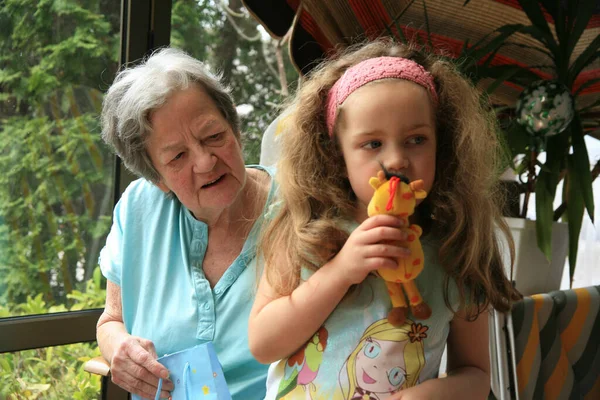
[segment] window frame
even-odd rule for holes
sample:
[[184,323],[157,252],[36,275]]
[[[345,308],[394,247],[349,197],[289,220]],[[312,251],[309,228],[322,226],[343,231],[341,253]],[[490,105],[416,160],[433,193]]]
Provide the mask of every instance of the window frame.
[[[0,318],[0,354],[25,350],[78,343],[91,342],[96,341],[96,324],[103,310],[103,308],[77,311]],[[159,47],[168,46],[170,42],[172,0],[121,0],[121,7],[120,48],[119,66],[133,64]],[[114,178],[114,206],[129,183],[136,178],[124,168],[118,157],[114,156],[115,161]]]

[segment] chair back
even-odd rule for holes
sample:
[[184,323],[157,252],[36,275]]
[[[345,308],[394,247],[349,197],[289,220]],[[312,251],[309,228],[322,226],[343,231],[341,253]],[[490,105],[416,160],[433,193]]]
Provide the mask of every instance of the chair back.
[[515,305],[509,317],[509,335],[514,358],[513,368],[516,373],[517,395],[520,400],[539,399],[600,399],[600,285],[585,288],[555,291],[526,297]]

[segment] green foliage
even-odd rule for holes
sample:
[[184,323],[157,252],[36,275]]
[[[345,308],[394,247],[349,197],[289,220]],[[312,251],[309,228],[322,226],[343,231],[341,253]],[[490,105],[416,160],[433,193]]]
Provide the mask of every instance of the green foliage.
[[[0,318],[103,307],[105,298],[101,274],[97,266],[98,255],[110,227],[114,159],[100,141],[98,116],[104,91],[110,86],[118,66],[120,3],[108,0],[2,0],[0,8],[0,171],[0,278]],[[277,113],[277,106],[283,97],[274,62],[275,42],[266,38],[249,42],[237,33],[216,1],[174,0],[172,12],[172,45],[184,49],[222,74],[239,104],[251,105],[253,110],[243,121],[242,131],[246,134],[245,155],[248,163],[258,162],[262,132]],[[85,360],[100,354],[95,344],[78,344],[0,355],[0,399],[96,399],[99,392],[99,378],[82,371]],[[237,21],[242,31],[256,37],[257,23],[246,15]],[[287,74],[288,83],[296,79],[296,72],[288,65]],[[240,12],[240,0],[230,0],[230,7]]]
[[103,307],[106,297],[106,291],[102,289],[103,285],[101,272],[98,266],[94,270],[92,278],[86,282],[85,290],[81,291],[75,290],[70,294],[68,296],[74,303],[70,310],[71,311]]
[[0,10],[3,27],[0,31],[0,89],[4,99],[0,109],[0,169],[5,172],[0,176],[0,226],[2,246],[0,257],[0,304],[24,303],[29,293],[43,293],[43,299],[51,304],[69,306],[68,294],[83,288],[97,261],[98,251],[109,228],[112,196],[112,157],[100,143],[98,115],[102,94],[98,89],[103,76],[111,80],[117,65],[116,47],[118,26],[112,26],[96,2],[67,0],[5,0]]
[[[13,353],[0,354],[0,398],[9,400],[34,399],[54,400],[73,399],[87,400],[99,398],[100,388],[100,377],[83,371],[83,364],[90,359],[101,355],[96,343],[80,343],[69,345],[24,351]],[[100,268],[96,267],[93,273],[93,278],[86,282],[86,287],[84,291],[73,291],[69,296],[73,304],[68,310],[64,305],[51,305],[45,302],[41,293],[33,297],[28,296],[24,303],[10,305],[10,308],[0,305],[0,317],[80,310],[86,308],[98,308],[103,306],[106,292],[102,287]]]
[[[28,292],[43,292],[59,301],[77,287],[76,269],[92,257],[97,257],[88,246],[101,239],[109,226],[108,208],[95,209],[98,202],[108,203],[105,198],[111,196],[110,181],[104,176],[102,155],[98,156],[96,166],[93,155],[98,154],[97,137],[86,133],[95,128],[96,118],[89,113],[79,117],[62,120],[53,120],[45,116],[35,118],[16,116],[5,119],[0,136],[0,164],[7,173],[0,175],[0,184],[5,189],[0,192],[0,216],[9,228],[5,233],[6,244],[0,266],[6,287],[2,294],[2,301],[20,302]],[[56,284],[51,283],[52,276],[56,276]],[[12,279],[19,285],[10,285]],[[104,169],[110,171],[110,165]]]
[[[97,262],[99,250],[110,225],[113,158],[100,143],[98,117],[102,94],[117,68],[118,20],[110,19],[110,12],[119,12],[103,1],[47,0],[4,0],[0,9],[0,170],[0,259],[0,317],[49,313],[103,306],[105,295]],[[86,360],[99,354],[96,344],[77,344],[60,347],[32,350],[0,355],[0,399],[97,399],[100,389],[99,378],[83,371],[82,366]]]
[[[577,256],[577,244],[585,210],[594,221],[594,201],[591,184],[598,173],[593,176],[584,136],[600,127],[596,112],[600,100],[596,100],[593,104],[575,109],[575,119],[565,131],[547,139],[534,139],[516,122],[514,110],[506,107],[497,107],[497,115],[503,129],[500,133],[512,160],[521,155],[520,161],[513,167],[517,175],[525,178],[521,185],[521,191],[527,193],[534,191],[536,195],[536,225],[538,246],[549,259],[551,252],[552,223],[562,217],[569,223],[569,256],[571,279],[573,275]],[[598,82],[600,78],[590,79],[575,90],[574,83],[582,71],[600,57],[600,36],[595,38],[575,59],[573,53],[596,8],[595,2],[587,0],[571,0],[567,2],[559,2],[552,0],[519,0],[519,4],[529,19],[530,25],[509,23],[504,25],[472,44],[466,41],[457,59],[453,60],[458,69],[476,84],[484,79],[493,79],[493,83],[487,85],[484,96],[490,95],[503,84],[510,83],[524,88],[541,79],[532,66],[506,65],[490,66],[494,56],[506,45],[516,45],[510,41],[515,34],[525,34],[535,41],[533,45],[520,44],[521,47],[533,50],[542,55],[553,68],[554,77],[570,90],[576,102],[582,90]],[[415,0],[411,0],[386,31],[404,42],[408,41],[398,21]],[[556,210],[552,209],[558,185],[564,179],[563,204]],[[428,46],[433,49],[430,38],[427,10],[424,6]],[[555,31],[551,31],[543,12],[548,12],[553,19]],[[539,152],[546,152],[546,160],[543,165],[538,159]],[[526,203],[521,216],[525,217],[527,207]],[[597,171],[600,167],[600,161],[592,170]]]
[[[552,223],[562,216],[569,224],[569,258],[571,278],[573,277],[577,255],[579,235],[585,210],[594,221],[594,201],[592,191],[592,183],[594,178],[591,173],[590,162],[584,139],[585,134],[598,126],[597,117],[590,110],[576,107],[574,119],[565,131],[548,139],[539,145],[534,141],[525,146],[513,143],[511,148],[516,151],[513,155],[524,154],[518,169],[525,172],[527,181],[523,186],[525,192],[534,189],[536,194],[536,228],[539,248],[550,258],[551,250]],[[519,27],[520,32],[525,33],[538,42],[537,48],[547,55],[554,68],[554,77],[570,90],[576,101],[582,89],[574,90],[574,84],[582,70],[600,57],[600,36],[595,39],[574,60],[573,52],[592,16],[595,6],[594,2],[582,0],[565,3],[544,0],[537,2],[522,0],[519,3],[529,18],[532,25]],[[558,184],[564,179],[563,204],[558,210],[552,210]],[[544,8],[553,17],[555,30],[554,35],[543,15]],[[510,141],[520,135],[525,138],[525,133],[517,128],[512,130],[507,137]],[[546,151],[546,161],[541,165],[537,159],[539,151]],[[513,83],[525,86],[538,79],[532,78]],[[581,87],[588,87],[595,82],[585,82]],[[539,172],[535,170],[534,165],[540,165]]]
[[211,52],[211,48],[218,39],[218,29],[222,29],[223,21],[223,16],[212,2],[191,0],[174,0],[172,7],[172,15],[171,22],[172,26],[171,37],[171,46],[185,50],[198,60],[207,61]]
[[4,354],[0,355],[0,379],[2,383],[0,387],[0,398],[9,400],[34,399],[54,400],[73,399],[89,400],[99,398],[100,388],[100,377],[89,373],[83,370],[84,363],[90,359],[101,355],[96,343],[81,343],[76,344]]

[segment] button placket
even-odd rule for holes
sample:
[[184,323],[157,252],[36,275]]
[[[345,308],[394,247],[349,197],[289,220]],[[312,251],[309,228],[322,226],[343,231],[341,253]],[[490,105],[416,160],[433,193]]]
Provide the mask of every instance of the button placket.
[[215,319],[214,310],[214,300],[212,290],[209,283],[206,279],[202,269],[202,265],[206,249],[206,231],[207,229],[205,225],[197,226],[193,227],[189,250],[189,258],[197,294],[197,311],[198,315],[197,338],[203,340],[213,340]]

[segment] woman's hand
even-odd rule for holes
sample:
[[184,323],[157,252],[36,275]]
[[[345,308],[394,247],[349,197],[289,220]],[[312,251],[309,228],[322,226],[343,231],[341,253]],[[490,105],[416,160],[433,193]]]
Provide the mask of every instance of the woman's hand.
[[151,341],[143,338],[133,336],[129,336],[123,340],[114,352],[111,363],[111,373],[113,382],[129,392],[140,396],[146,399],[154,399],[158,385],[159,378],[163,378],[163,384],[160,398],[169,398],[169,392],[174,389],[173,383],[168,380],[169,373],[166,367],[156,361],[157,357],[154,345]]
[[397,258],[409,257],[410,251],[406,248],[401,246],[401,242],[407,241],[407,234],[400,229],[405,225],[401,219],[388,215],[378,215],[366,219],[361,225],[354,230],[340,251],[330,262],[338,265],[339,270],[348,285],[357,284],[363,281],[370,272],[382,268],[398,268]]

